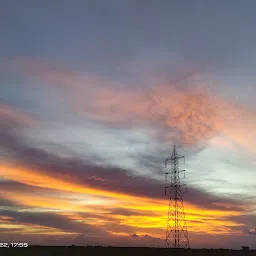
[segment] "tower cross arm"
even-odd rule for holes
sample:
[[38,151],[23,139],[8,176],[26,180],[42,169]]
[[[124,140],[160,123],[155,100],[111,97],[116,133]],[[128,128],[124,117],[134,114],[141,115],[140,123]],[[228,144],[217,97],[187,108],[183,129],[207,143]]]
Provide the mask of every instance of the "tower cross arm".
[[171,161],[175,160],[178,160],[183,158],[184,160],[185,158],[185,156],[180,156],[176,155],[178,156],[172,156],[168,157],[165,161],[165,169],[167,166],[168,161],[173,160]]

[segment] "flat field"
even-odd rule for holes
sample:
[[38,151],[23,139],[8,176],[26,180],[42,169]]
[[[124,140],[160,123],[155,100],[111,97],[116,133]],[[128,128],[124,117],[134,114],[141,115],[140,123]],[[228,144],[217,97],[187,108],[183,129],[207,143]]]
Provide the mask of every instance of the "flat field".
[[58,255],[64,256],[68,255],[75,256],[82,255],[91,256],[98,256],[96,255],[105,256],[142,256],[146,255],[151,256],[171,256],[169,255],[178,256],[215,256],[219,255],[224,256],[256,256],[256,250],[245,251],[239,250],[212,249],[188,249],[184,250],[157,248],[151,248],[111,247],[58,247],[36,246],[32,246],[27,248],[0,248],[0,256],[10,256],[14,255],[25,256],[60,256]]

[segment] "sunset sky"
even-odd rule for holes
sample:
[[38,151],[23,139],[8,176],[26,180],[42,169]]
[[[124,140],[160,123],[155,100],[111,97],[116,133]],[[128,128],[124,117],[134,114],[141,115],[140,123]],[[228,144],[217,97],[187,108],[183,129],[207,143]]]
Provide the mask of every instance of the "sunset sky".
[[240,249],[243,244],[256,249],[256,45],[256,2],[252,0],[186,0],[53,0],[0,0],[0,149],[0,241],[48,245],[159,246],[164,247],[168,201],[164,194],[165,180],[164,160],[170,155],[174,144],[187,161],[180,167],[186,170],[186,179],[181,181],[187,184],[188,191],[183,195],[191,248],[229,248]]

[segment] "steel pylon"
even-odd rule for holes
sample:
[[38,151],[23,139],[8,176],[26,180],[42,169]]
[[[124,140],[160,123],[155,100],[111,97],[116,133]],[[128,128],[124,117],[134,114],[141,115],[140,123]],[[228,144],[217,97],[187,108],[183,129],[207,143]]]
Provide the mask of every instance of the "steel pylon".
[[[185,211],[184,213],[183,197],[183,193],[182,189],[184,186],[187,190],[186,184],[181,184],[180,181],[179,173],[183,172],[185,178],[185,170],[179,170],[179,159],[184,159],[185,160],[184,156],[179,156],[174,145],[173,151],[171,156],[165,160],[165,167],[167,167],[167,163],[171,161],[171,166],[170,170],[166,174],[166,178],[167,185],[165,188],[165,193],[169,198],[169,206],[167,222],[166,236],[165,247],[168,248],[190,248],[187,229]],[[170,175],[170,181],[168,181],[168,175]]]

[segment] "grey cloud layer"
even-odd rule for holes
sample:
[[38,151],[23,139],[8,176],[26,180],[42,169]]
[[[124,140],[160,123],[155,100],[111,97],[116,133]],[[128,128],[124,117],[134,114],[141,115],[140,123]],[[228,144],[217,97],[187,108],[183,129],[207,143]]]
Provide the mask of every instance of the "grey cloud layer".
[[[83,185],[88,185],[96,188],[119,192],[137,196],[143,196],[158,199],[164,199],[164,189],[165,183],[148,178],[135,176],[132,176],[130,171],[110,166],[97,166],[92,163],[86,162],[78,158],[62,158],[53,154],[26,144],[24,140],[19,137],[17,133],[13,133],[10,129],[7,130],[2,128],[0,131],[1,149],[4,152],[9,152],[4,156],[9,158],[12,161],[16,161],[33,168],[34,167],[42,172],[54,177],[68,180]],[[193,204],[206,208],[217,209],[237,210],[241,209],[242,201],[218,197],[192,187],[191,187],[188,194],[186,196],[186,200]],[[225,203],[229,205],[231,204],[231,207],[225,207]],[[21,185],[18,184],[12,184],[13,187]],[[224,205],[214,205],[220,202]]]

